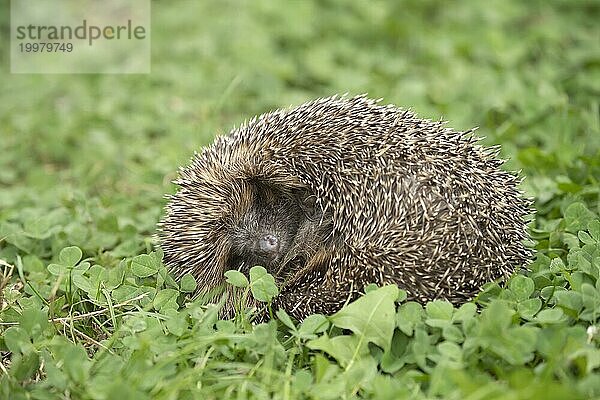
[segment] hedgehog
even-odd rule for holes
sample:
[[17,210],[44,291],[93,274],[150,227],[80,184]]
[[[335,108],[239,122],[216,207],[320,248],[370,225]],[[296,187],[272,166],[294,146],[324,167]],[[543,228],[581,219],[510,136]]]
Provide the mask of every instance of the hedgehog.
[[[530,260],[531,251],[525,244],[527,237],[526,225],[532,212],[531,201],[519,190],[520,174],[500,169],[504,161],[498,158],[499,146],[483,147],[472,130],[457,131],[440,122],[420,118],[410,111],[363,96],[336,96],[314,100],[295,107],[268,112],[215,139],[214,143],[195,154],[190,164],[179,169],[176,194],[169,196],[158,230],[159,244],[164,253],[164,262],[177,279],[188,273],[196,278],[198,295],[224,287],[225,272],[233,269],[246,273],[255,265],[264,266],[281,288],[272,305],[300,320],[313,313],[331,314],[362,294],[367,284],[385,285],[394,284],[406,291],[409,299],[422,302],[443,298],[457,305],[471,300],[485,283],[505,278]],[[234,312],[232,302],[225,302],[226,315]]]

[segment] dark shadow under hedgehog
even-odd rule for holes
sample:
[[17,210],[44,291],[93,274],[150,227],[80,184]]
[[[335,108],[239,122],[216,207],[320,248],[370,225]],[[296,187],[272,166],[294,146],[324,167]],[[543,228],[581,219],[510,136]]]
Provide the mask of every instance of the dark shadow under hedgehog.
[[[234,269],[246,272],[255,265],[264,266],[277,280],[281,290],[273,305],[300,319],[312,313],[333,313],[362,292],[366,284],[396,284],[416,300],[447,299],[456,304],[471,299],[484,283],[507,276],[530,259],[531,251],[525,247],[527,215],[531,213],[531,203],[518,189],[518,175],[499,169],[503,162],[497,158],[498,147],[486,148],[480,146],[471,131],[457,132],[441,123],[417,118],[412,112],[389,105],[384,106],[362,96],[355,98],[333,97],[320,99],[289,109],[264,114],[221,137],[194,157],[192,164],[179,170],[178,192],[169,197],[165,215],[159,225],[159,240],[166,264],[177,278],[189,272],[196,278],[199,293],[206,293],[224,284],[224,272]],[[232,302],[225,304],[225,314],[232,314]]]

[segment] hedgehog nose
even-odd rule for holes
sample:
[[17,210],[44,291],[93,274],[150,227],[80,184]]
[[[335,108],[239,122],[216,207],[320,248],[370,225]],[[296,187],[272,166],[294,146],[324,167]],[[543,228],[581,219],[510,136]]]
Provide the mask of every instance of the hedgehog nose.
[[268,253],[274,253],[278,252],[279,248],[279,241],[277,237],[273,235],[269,234],[267,234],[259,239],[259,243],[258,244],[261,251]]

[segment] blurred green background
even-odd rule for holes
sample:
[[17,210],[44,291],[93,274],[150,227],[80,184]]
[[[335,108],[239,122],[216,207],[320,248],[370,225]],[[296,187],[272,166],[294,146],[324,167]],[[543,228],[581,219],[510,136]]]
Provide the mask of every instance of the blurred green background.
[[[92,255],[109,250],[113,257],[133,256],[150,245],[150,237],[161,212],[164,193],[175,189],[170,183],[178,166],[187,162],[194,151],[255,114],[336,93],[367,94],[388,103],[411,108],[424,117],[448,120],[456,130],[478,126],[486,144],[502,144],[502,156],[509,159],[507,168],[524,170],[526,191],[537,199],[538,223],[557,215],[565,203],[575,198],[584,200],[592,210],[599,211],[600,143],[599,101],[600,97],[600,3],[596,1],[390,1],[327,1],[176,1],[152,3],[152,73],[145,75],[22,75],[9,73],[8,46],[8,12],[2,15],[0,118],[0,221],[0,235],[19,243],[0,249],[0,256],[12,260],[17,249],[49,259],[61,246],[76,244]],[[54,229],[52,241],[40,242],[10,235],[21,229],[45,238],[44,227]]]

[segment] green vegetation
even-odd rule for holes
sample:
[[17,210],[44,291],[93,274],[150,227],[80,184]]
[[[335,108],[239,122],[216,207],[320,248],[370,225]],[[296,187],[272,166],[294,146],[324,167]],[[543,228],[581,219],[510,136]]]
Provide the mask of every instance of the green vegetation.
[[[148,75],[9,75],[7,29],[2,29],[0,83],[0,399],[130,399],[315,398],[573,399],[600,397],[600,94],[600,5],[595,1],[387,2],[304,1],[284,2],[250,1],[154,2],[152,24],[152,73]],[[527,272],[513,276],[504,287],[491,283],[474,302],[455,308],[441,300],[422,305],[405,301],[405,293],[393,287],[376,288],[332,317],[313,316],[298,324],[280,311],[272,321],[252,326],[245,315],[232,321],[218,320],[216,306],[185,300],[196,284],[187,277],[178,285],[168,275],[151,237],[178,165],[187,163],[193,152],[251,115],[321,96],[345,92],[364,93],[414,110],[422,116],[447,119],[457,130],[478,126],[486,144],[501,144],[507,168],[523,170],[525,191],[536,199],[537,214],[530,227],[538,257]],[[272,298],[274,287],[258,269],[249,282],[232,273],[228,281],[265,302]],[[0,27],[9,27],[8,13],[2,13]]]

